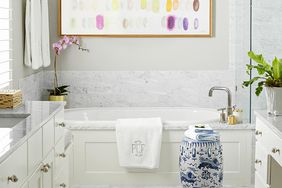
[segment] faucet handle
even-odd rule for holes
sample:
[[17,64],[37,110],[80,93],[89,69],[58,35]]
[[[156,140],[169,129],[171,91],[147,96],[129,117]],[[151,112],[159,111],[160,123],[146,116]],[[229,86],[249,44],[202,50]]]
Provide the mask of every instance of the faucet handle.
[[217,109],[217,111],[221,111],[221,113],[225,113],[223,112],[227,109],[225,108],[219,108],[221,109]]
[[221,108],[216,111],[221,111],[220,116],[220,121],[219,119],[220,123],[226,123],[226,116],[225,112],[226,108]]

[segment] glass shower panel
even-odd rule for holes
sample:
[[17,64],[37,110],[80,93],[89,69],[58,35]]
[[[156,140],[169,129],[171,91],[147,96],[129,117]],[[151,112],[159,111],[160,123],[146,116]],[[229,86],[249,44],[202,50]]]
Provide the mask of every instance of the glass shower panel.
[[[282,58],[282,35],[281,37],[282,29],[282,24],[281,20],[282,14],[281,10],[282,8],[282,1],[280,0],[264,1],[266,0],[253,0],[253,17],[252,21],[253,33],[252,31],[253,38],[252,36],[253,51],[256,53],[263,54],[266,60],[271,63],[274,57]],[[251,94],[252,96],[252,103],[251,107],[252,109],[252,113],[256,110],[266,110],[266,101],[265,92],[263,92],[258,98],[254,93],[256,86],[257,85],[253,85]],[[255,70],[252,75],[254,76],[256,75]],[[254,119],[254,116],[251,117]]]

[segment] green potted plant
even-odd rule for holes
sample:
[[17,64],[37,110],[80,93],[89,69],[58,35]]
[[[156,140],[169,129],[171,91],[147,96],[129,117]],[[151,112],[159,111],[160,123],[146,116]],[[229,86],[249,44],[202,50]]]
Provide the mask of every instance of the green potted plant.
[[267,62],[261,54],[260,55],[253,53],[255,52],[250,51],[249,53],[248,51],[248,56],[256,63],[255,65],[251,65],[247,64],[246,66],[247,70],[247,74],[250,75],[251,71],[251,70],[255,69],[257,72],[257,76],[255,76],[249,80],[243,82],[243,87],[248,87],[257,82],[257,86],[255,92],[256,95],[259,96],[265,87],[266,91],[267,107],[267,112],[274,115],[282,115],[282,59],[278,59],[277,57],[274,58],[271,64]]
[[57,67],[57,58],[61,53],[62,51],[66,49],[73,44],[78,46],[78,50],[86,51],[89,52],[89,50],[81,47],[79,40],[77,36],[65,36],[57,42],[53,44],[53,49],[55,53],[54,64],[54,85],[52,89],[48,89],[49,95],[49,101],[65,101],[65,96],[67,96],[69,92],[68,89],[69,85],[63,85],[59,86],[58,82]]

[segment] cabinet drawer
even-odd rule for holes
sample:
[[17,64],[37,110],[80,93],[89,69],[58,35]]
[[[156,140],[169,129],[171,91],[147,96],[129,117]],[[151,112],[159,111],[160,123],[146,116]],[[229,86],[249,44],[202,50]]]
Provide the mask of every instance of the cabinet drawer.
[[268,168],[267,168],[269,163],[268,159],[268,155],[262,145],[258,142],[256,144],[255,164],[255,167],[256,171],[264,181],[265,182],[267,182],[268,178]]
[[255,188],[269,188],[269,187],[266,183],[256,171],[255,176]]
[[[1,164],[0,165],[0,187],[7,188],[18,188],[23,183],[27,176],[27,145],[25,142],[23,145],[18,148],[15,152],[11,154],[9,158]],[[15,180],[9,180],[8,182],[8,177],[13,177],[14,175]]]
[[47,157],[45,156],[50,152],[54,145],[54,120],[53,118],[47,122],[43,127],[43,157]]
[[66,162],[67,157],[64,149],[64,139],[60,139],[60,140],[56,146],[55,147],[55,173],[54,171],[55,177],[58,176],[58,175],[62,170],[64,166],[64,165]]
[[64,119],[64,110],[62,110],[56,114],[55,117],[55,143],[56,143],[63,137],[65,128]]
[[38,166],[42,160],[42,129],[39,129],[37,132],[28,139],[28,172],[29,174],[33,172]]
[[62,187],[66,188],[70,188],[68,177],[68,170],[65,170],[61,172],[55,180],[54,185],[55,188],[64,188]]
[[256,120],[256,136],[257,142],[259,142],[265,149],[266,153],[269,153],[282,167],[282,139],[281,139],[275,134],[274,134],[272,130],[258,118]]
[[41,169],[42,173],[42,182],[43,188],[53,188],[53,184],[54,168],[54,150],[51,150],[51,151],[48,155],[44,160],[42,163]]

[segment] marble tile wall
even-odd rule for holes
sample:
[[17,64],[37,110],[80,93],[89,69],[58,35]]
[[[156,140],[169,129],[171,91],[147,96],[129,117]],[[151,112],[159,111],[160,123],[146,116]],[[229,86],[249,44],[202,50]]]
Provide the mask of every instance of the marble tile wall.
[[44,72],[42,71],[39,72],[26,77],[19,80],[19,89],[21,89],[23,93],[23,100],[31,100],[35,101],[44,99],[42,97],[44,87],[43,84],[44,84],[43,80],[44,76]]
[[[129,106],[142,107],[185,106],[208,107],[217,108],[226,106],[227,100],[226,92],[215,92],[213,98],[208,98],[208,91],[212,86],[219,85],[229,87],[234,94],[235,88],[234,71],[229,71],[215,71],[193,72],[169,71],[119,71],[109,72],[97,71],[63,71],[59,73],[59,79],[61,84],[70,85],[70,94],[68,99],[69,103],[69,107],[94,107],[92,106],[114,107]],[[45,72],[44,87],[48,88],[52,87],[53,72],[49,71]]]

